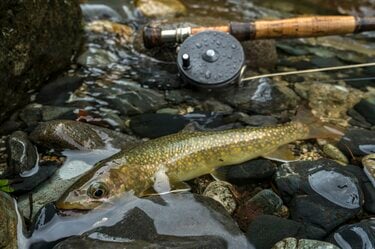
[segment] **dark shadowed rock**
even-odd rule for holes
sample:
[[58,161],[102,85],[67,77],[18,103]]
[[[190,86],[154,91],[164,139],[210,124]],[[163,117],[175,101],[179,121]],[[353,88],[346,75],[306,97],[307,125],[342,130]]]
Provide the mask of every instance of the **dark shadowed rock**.
[[364,156],[373,153],[375,153],[375,131],[373,131],[362,129],[349,129],[345,134],[339,142],[337,147],[349,157],[351,157],[351,155],[358,156]]
[[373,98],[363,99],[360,102],[354,106],[354,109],[360,113],[365,119],[373,125],[375,125],[375,97],[371,97]]
[[32,1],[10,0],[0,1],[0,24],[2,32],[0,34],[0,107],[1,111],[0,116],[0,122],[4,120],[13,110],[25,104],[29,101],[29,95],[30,91],[39,87],[47,80],[50,75],[58,72],[66,68],[71,63],[72,55],[78,50],[81,40],[81,14],[78,1],[62,1],[58,0],[44,1],[40,0]]
[[247,231],[246,235],[251,243],[258,249],[267,249],[271,248],[274,244],[283,239],[289,237],[301,238],[316,239],[321,239],[326,235],[325,231],[319,228],[294,221],[270,215],[261,215],[256,218],[250,225]]

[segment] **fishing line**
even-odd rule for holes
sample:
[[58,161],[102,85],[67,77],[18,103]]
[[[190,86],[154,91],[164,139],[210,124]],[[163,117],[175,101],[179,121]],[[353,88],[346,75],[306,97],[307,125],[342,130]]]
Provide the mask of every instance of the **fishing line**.
[[340,66],[331,67],[319,68],[314,69],[300,70],[285,72],[266,74],[260,75],[243,78],[241,81],[244,82],[248,81],[262,78],[267,77],[272,77],[281,76],[292,75],[301,74],[312,73],[329,71],[333,71],[349,69],[356,68],[368,67],[375,66],[375,62],[371,62],[373,63],[366,63],[350,65]]

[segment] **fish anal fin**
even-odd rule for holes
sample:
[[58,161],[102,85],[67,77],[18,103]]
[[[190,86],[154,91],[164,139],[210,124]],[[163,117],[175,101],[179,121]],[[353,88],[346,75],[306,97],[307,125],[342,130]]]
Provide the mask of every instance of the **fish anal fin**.
[[278,147],[276,150],[261,156],[264,157],[264,158],[276,161],[285,162],[289,162],[298,160],[298,159],[289,148],[288,144]]
[[191,186],[184,182],[178,182],[171,184],[170,190],[164,190],[160,192],[158,192],[153,188],[155,187],[151,187],[146,190],[142,192],[141,196],[148,196],[161,195],[170,193],[187,192],[191,190]]

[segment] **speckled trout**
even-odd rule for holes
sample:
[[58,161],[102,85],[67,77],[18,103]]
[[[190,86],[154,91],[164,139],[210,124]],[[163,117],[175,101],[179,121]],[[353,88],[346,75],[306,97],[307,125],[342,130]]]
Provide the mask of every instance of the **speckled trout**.
[[138,196],[144,196],[147,190],[153,187],[156,174],[161,171],[167,175],[171,183],[186,181],[214,171],[219,167],[238,164],[257,157],[271,155],[281,146],[294,141],[318,137],[323,138],[329,138],[341,136],[340,132],[330,129],[326,126],[314,124],[308,125],[299,121],[294,121],[285,124],[258,128],[244,128],[221,131],[189,132],[182,132],[147,141],[134,147],[129,150],[120,152],[109,158],[96,164],[91,170],[80,178],[57,202],[57,207],[61,209],[77,209],[86,210],[94,208],[113,197],[119,196],[125,192],[132,191]]

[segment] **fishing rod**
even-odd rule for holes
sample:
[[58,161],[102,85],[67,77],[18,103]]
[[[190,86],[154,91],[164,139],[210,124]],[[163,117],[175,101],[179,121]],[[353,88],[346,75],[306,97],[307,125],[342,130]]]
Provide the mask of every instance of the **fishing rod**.
[[[201,87],[212,88],[220,87],[237,82],[241,79],[244,69],[245,55],[240,41],[263,39],[314,37],[332,35],[339,35],[369,31],[375,31],[375,17],[335,16],[311,16],[307,17],[300,17],[276,20],[260,20],[244,23],[232,22],[227,25],[206,27],[182,27],[164,30],[160,27],[154,27],[146,26],[143,31],[143,40],[146,48],[153,48],[162,46],[169,43],[180,43],[177,59],[177,65],[180,76],[184,82]],[[324,71],[330,71],[319,69],[305,70],[312,73],[317,70]],[[269,75],[270,77],[274,76],[283,75],[282,73]],[[336,68],[331,70],[341,70]],[[256,76],[259,78],[263,76]]]

